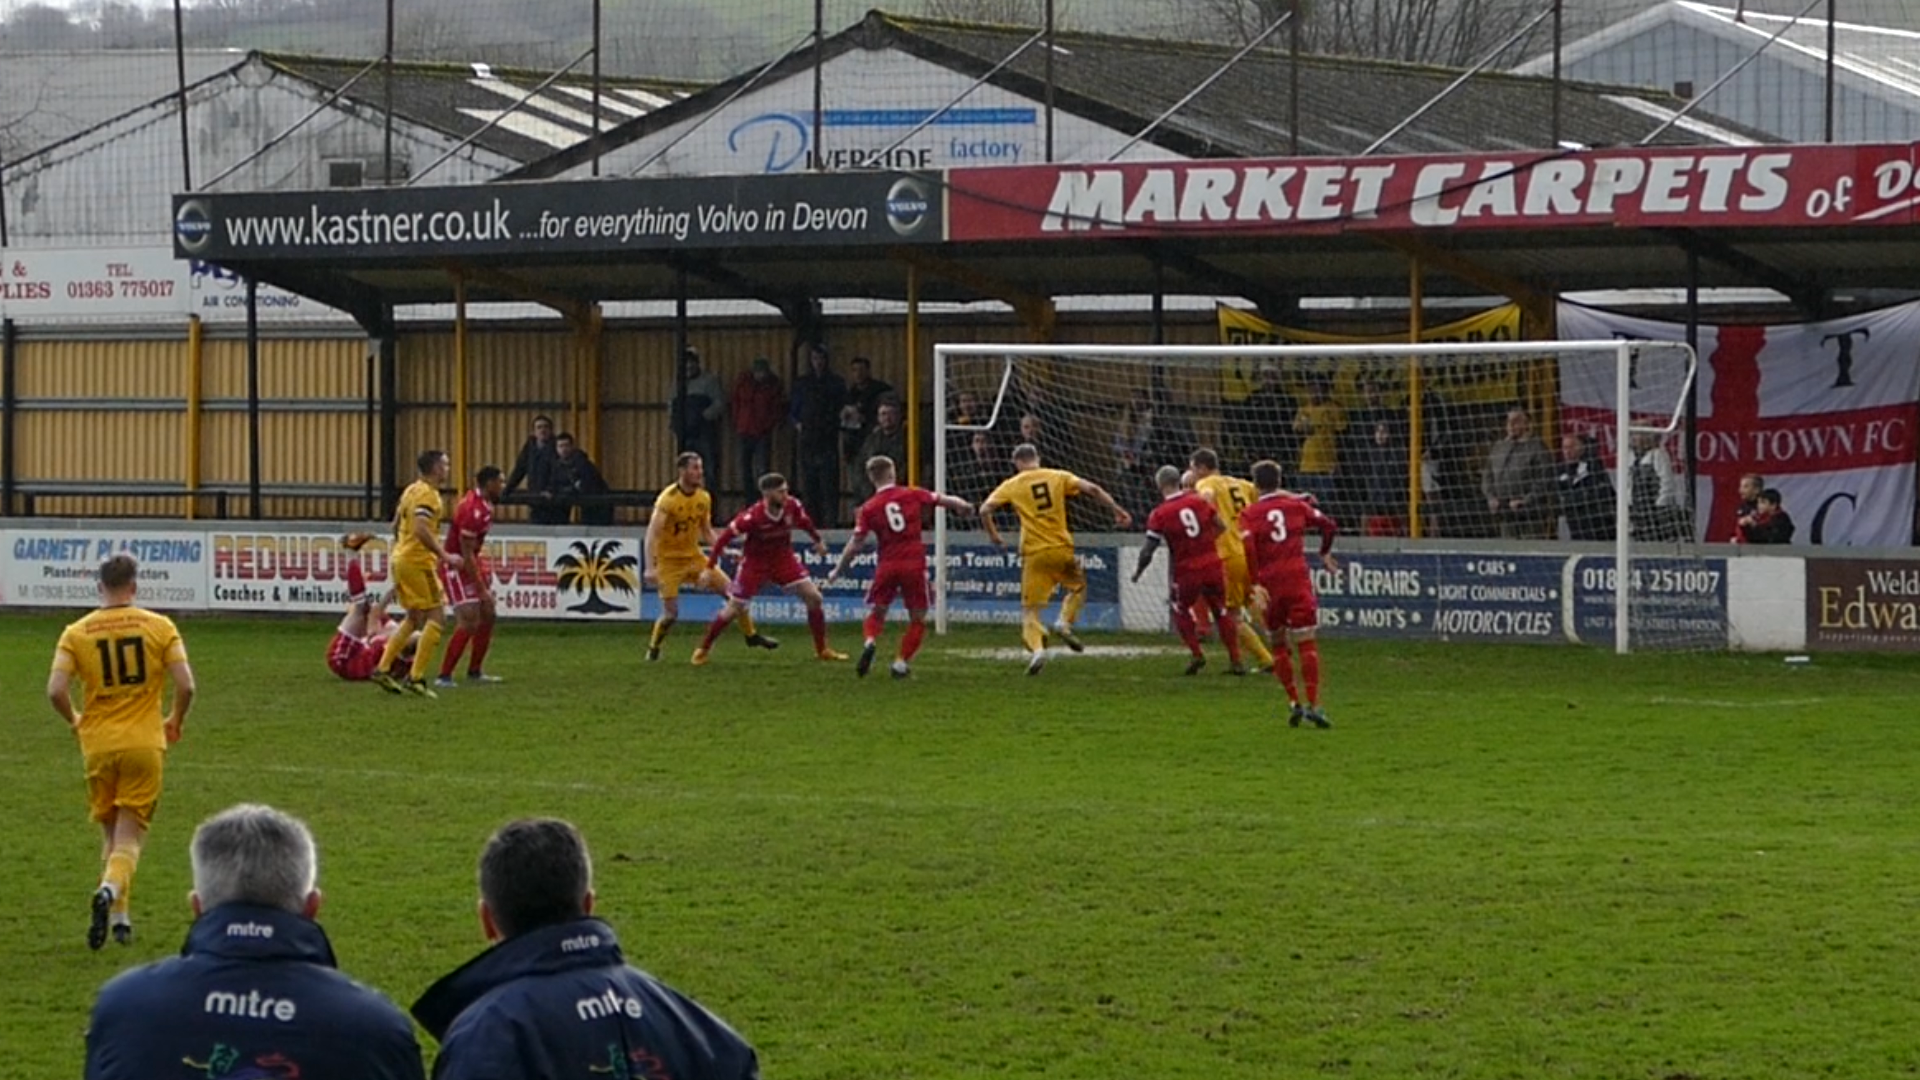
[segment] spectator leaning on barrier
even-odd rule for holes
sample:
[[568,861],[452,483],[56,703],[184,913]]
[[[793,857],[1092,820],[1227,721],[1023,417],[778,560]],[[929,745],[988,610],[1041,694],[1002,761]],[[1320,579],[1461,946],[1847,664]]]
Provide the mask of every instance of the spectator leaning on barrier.
[[532,499],[529,519],[536,524],[563,524],[568,520],[567,507],[560,502],[554,473],[558,455],[554,446],[553,421],[544,414],[533,418],[530,436],[523,445],[508,476],[503,498],[512,495],[524,482]]
[[85,1076],[90,1080],[144,1080],[160,1076],[353,1078],[357,1080],[419,1080],[423,1075],[420,1051],[407,1016],[380,994],[339,973],[327,935],[313,919],[320,906],[314,841],[303,823],[268,806],[242,804],[203,821],[191,841],[193,923],[180,955],[122,973],[102,988],[87,1029]]
[[720,440],[721,422],[727,408],[727,397],[717,376],[704,369],[700,352],[689,346],[682,355],[680,377],[670,404],[671,425],[680,444],[678,450],[699,453],[707,466],[718,476],[720,468]]
[[872,377],[872,362],[864,356],[856,356],[851,363],[846,398],[846,411],[842,427],[846,433],[845,450],[848,461],[857,465],[856,473],[863,474],[866,457],[860,451],[867,434],[877,425],[879,407],[882,401],[896,396],[890,383]]
[[1595,441],[1588,435],[1568,433],[1562,436],[1561,465],[1556,479],[1560,510],[1567,523],[1569,539],[1579,541],[1613,540],[1615,536],[1615,491]]
[[479,864],[480,923],[491,948],[431,986],[413,1007],[414,1017],[442,1043],[434,1073],[436,1080],[498,1080],[502,1078],[671,1077],[675,1080],[752,1080],[759,1075],[755,1050],[707,1009],[626,962],[613,928],[595,917],[591,865],[585,842],[571,823],[550,819],[526,819],[505,825],[487,842]]
[[1795,525],[1783,505],[1783,497],[1777,489],[1767,488],[1759,494],[1754,515],[1740,519],[1738,541],[1758,545],[1782,545],[1791,543],[1795,532]]
[[579,449],[572,435],[564,432],[556,436],[558,489],[561,493],[563,512],[578,504],[581,508],[580,523],[588,525],[610,525],[613,517],[611,502],[600,498],[581,499],[582,496],[604,496],[610,494],[610,488],[597,467],[583,450]]
[[801,499],[818,525],[827,528],[839,523],[841,457],[840,419],[847,395],[846,383],[830,369],[826,346],[814,343],[797,346],[806,367],[793,383],[790,412],[797,434],[797,458],[801,482]]
[[[877,457],[885,457],[897,463],[900,474],[904,476],[907,460],[907,436],[903,421],[903,406],[898,399],[890,396],[881,401],[878,407],[875,426],[868,434],[859,450],[856,460],[865,462]],[[863,503],[876,492],[866,469],[856,470],[855,487],[858,502]]]
[[1532,539],[1544,537],[1554,474],[1553,466],[1545,448],[1533,433],[1531,418],[1525,410],[1516,408],[1509,412],[1506,421],[1506,437],[1492,446],[1482,477],[1482,494],[1502,537]]
[[758,477],[772,471],[772,439],[786,414],[788,403],[784,385],[766,357],[756,357],[748,370],[740,375],[732,390],[731,407],[733,423],[738,442],[741,491],[750,502],[757,489]]

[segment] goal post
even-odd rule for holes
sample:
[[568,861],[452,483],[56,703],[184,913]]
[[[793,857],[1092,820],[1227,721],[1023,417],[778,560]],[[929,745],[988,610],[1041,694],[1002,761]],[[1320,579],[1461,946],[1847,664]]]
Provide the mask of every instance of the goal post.
[[[1594,557],[1611,541],[1612,572],[1586,575],[1609,584],[1613,646],[1622,653],[1634,646],[1635,548],[1671,541],[1674,559],[1692,558],[1691,496],[1678,476],[1687,451],[1677,445],[1698,365],[1691,347],[1670,341],[1588,340],[1584,341],[1307,345],[1110,345],[936,344],[934,351],[933,479],[937,489],[975,501],[1013,471],[1008,454],[1019,441],[1039,444],[1044,462],[1100,482],[1139,518],[1158,499],[1150,475],[1161,464],[1183,465],[1194,447],[1216,447],[1224,470],[1242,476],[1249,462],[1267,457],[1282,463],[1287,487],[1313,492],[1349,532],[1419,541],[1536,541],[1543,554],[1563,540],[1586,541]],[[934,523],[934,607],[938,633],[969,612],[954,610],[953,522],[939,510]],[[1074,531],[1107,531],[1098,516],[1075,516]],[[1676,640],[1644,629],[1641,644],[1672,646]]]

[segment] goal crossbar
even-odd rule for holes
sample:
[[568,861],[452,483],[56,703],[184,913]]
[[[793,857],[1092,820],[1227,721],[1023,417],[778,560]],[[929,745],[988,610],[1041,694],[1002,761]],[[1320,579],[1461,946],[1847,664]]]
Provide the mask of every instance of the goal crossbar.
[[[1625,455],[1633,433],[1669,436],[1680,428],[1697,374],[1697,355],[1691,346],[1673,342],[1607,339],[1538,342],[1470,342],[1375,344],[1184,345],[938,344],[934,345],[935,485],[943,490],[947,482],[947,431],[952,430],[947,423],[947,362],[955,357],[1070,358],[1078,356],[1167,361],[1212,361],[1299,357],[1395,359],[1501,356],[1543,358],[1567,352],[1611,353],[1615,360],[1615,434],[1617,453]],[[1636,423],[1631,408],[1633,354],[1642,347],[1682,351],[1686,370],[1670,410],[1661,424]],[[1615,536],[1615,651],[1622,654],[1629,652],[1629,590],[1627,583],[1631,556],[1630,531],[1620,526]],[[935,620],[938,633],[947,630],[947,512],[935,510]],[[1616,521],[1623,523],[1630,519],[1630,484],[1615,483]],[[1011,376],[1011,366],[1003,372],[988,424],[997,420]]]

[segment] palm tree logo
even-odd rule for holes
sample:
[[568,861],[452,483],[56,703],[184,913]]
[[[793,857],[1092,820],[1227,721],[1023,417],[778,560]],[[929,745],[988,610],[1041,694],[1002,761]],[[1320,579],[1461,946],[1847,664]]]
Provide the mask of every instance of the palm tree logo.
[[581,603],[568,607],[566,611],[592,615],[601,615],[628,610],[602,598],[601,591],[631,595],[637,592],[637,557],[629,554],[619,554],[622,548],[621,540],[609,540],[593,542],[575,540],[570,544],[568,552],[559,556],[555,563],[558,573],[557,586],[564,593],[586,593]]

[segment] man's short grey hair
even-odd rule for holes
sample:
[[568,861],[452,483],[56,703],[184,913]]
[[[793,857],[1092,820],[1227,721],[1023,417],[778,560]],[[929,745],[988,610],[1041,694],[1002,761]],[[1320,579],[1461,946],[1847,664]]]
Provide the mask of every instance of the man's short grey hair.
[[317,879],[317,852],[310,832],[303,822],[268,805],[239,804],[212,816],[196,829],[190,848],[194,887],[204,911],[230,903],[247,903],[301,913]]
[[1158,487],[1163,493],[1178,490],[1182,485],[1182,473],[1178,467],[1171,465],[1163,465],[1156,471],[1155,480]]

